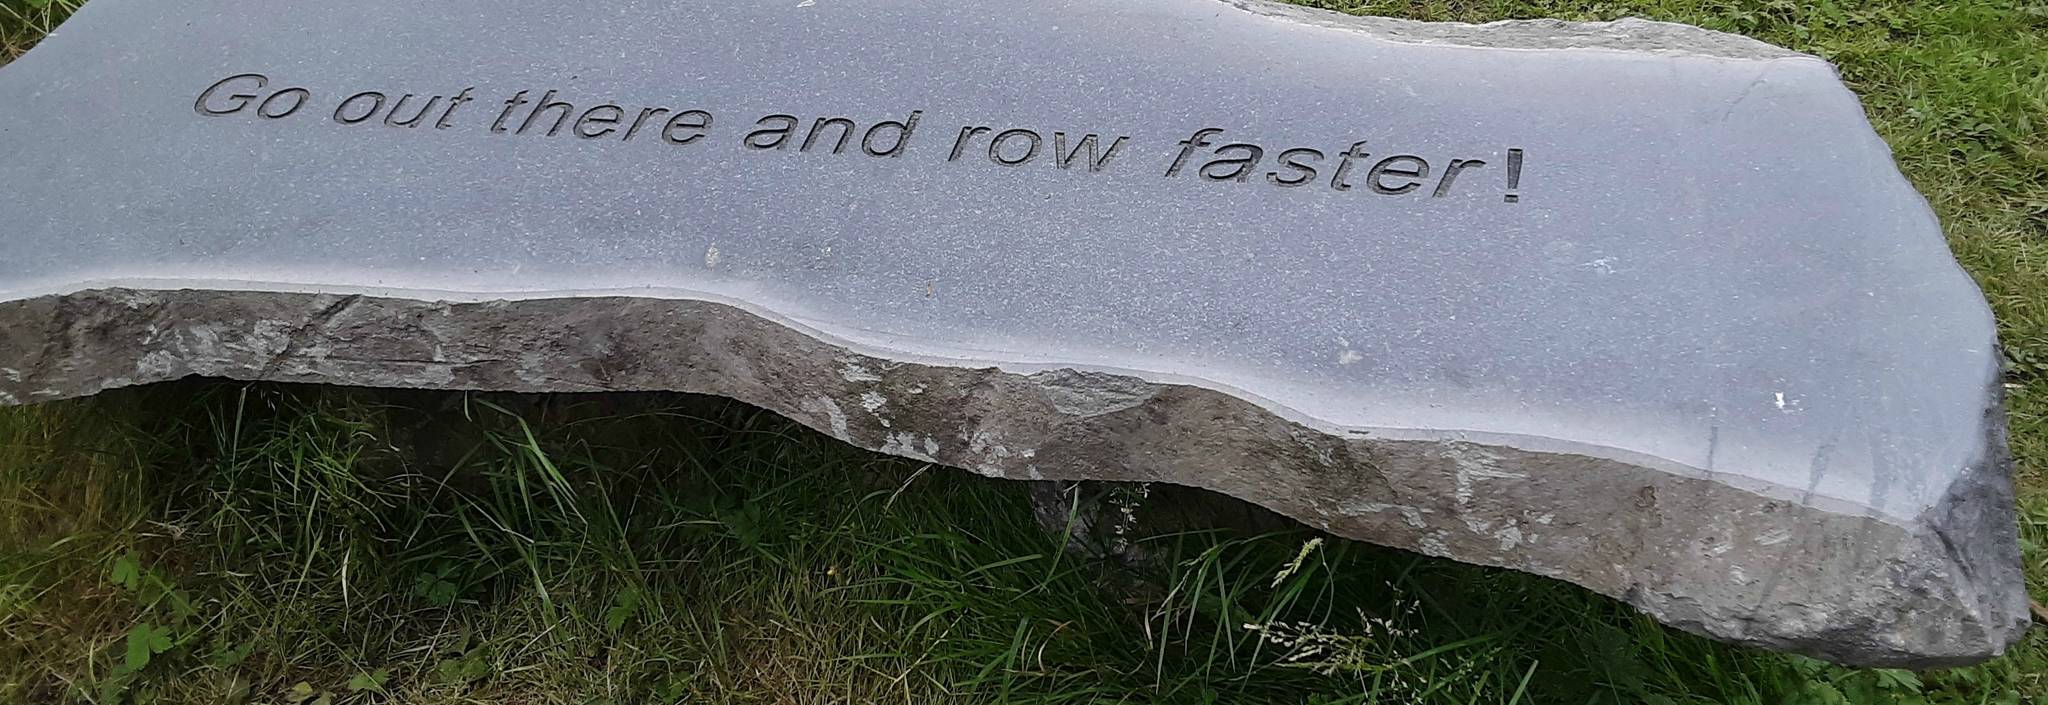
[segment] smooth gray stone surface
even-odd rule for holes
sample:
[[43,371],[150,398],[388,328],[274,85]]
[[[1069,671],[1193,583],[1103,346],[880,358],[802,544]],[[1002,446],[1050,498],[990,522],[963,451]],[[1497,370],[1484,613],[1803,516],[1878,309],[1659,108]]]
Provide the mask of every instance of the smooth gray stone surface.
[[[722,393],[773,409],[858,445],[1006,477],[1158,480],[1218,489],[1347,536],[1572,580],[1701,634],[1854,663],[1920,665],[1974,661],[1997,653],[2026,629],[1992,318],[1978,290],[1951,258],[1936,222],[1825,61],[1737,37],[1661,23],[1432,25],[1218,0],[931,2],[904,0],[566,4],[524,0],[417,3],[96,0],[0,79],[0,403],[29,403],[193,374],[389,386],[520,390],[669,389]],[[526,120],[545,93],[574,105],[553,134],[554,113]],[[840,151],[837,128],[811,128],[830,116],[855,123]],[[798,122],[778,149],[760,127]]]

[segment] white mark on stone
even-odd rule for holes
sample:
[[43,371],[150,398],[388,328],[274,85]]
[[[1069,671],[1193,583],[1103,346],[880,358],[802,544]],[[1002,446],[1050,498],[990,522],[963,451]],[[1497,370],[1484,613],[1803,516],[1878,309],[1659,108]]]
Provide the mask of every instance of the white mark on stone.
[[1475,485],[1480,480],[1506,479],[1525,480],[1527,475],[1498,469],[1498,455],[1468,443],[1449,443],[1445,454],[1453,463],[1455,471],[1454,496],[1461,507],[1469,505],[1473,498]]
[[1774,529],[1761,534],[1756,539],[1756,544],[1764,546],[1773,546],[1784,543],[1792,538],[1792,534],[1788,530],[1780,529]]
[[20,402],[19,398],[9,393],[0,390],[0,405],[10,405],[19,404]]
[[712,269],[716,268],[722,256],[717,248],[714,244],[707,247],[704,258],[705,266]]
[[1475,518],[1468,515],[1460,518],[1468,530],[1477,535],[1485,535],[1492,529],[1492,522],[1485,520]]
[[[887,403],[886,397],[877,391],[867,391],[862,394],[860,403],[862,407],[870,413],[881,419],[880,411]],[[886,427],[887,419],[882,419]]]
[[[298,327],[283,321],[273,320],[258,320],[250,326],[250,337],[256,341],[259,348],[276,352],[285,351]],[[200,336],[203,342],[210,342],[220,334],[214,330],[201,331],[195,330]]]
[[843,380],[852,383],[877,382],[882,380],[881,376],[852,361],[846,361],[841,368],[840,375]]
[[984,429],[977,429],[970,433],[963,432],[960,437],[967,442],[970,453],[976,455],[992,455],[998,458],[1006,458],[1011,456],[1011,452],[1004,446],[996,442],[996,435]]
[[1494,537],[1497,541],[1499,550],[1504,551],[1510,550],[1522,543],[1524,537],[1519,528],[1511,524],[1494,533]]
[[1431,512],[1431,510],[1409,507],[1402,507],[1401,510],[1404,520],[1413,528],[1420,529],[1425,528],[1427,524],[1421,515]]
[[1408,506],[1380,503],[1360,502],[1345,505],[1341,508],[1346,514],[1380,513],[1391,511],[1399,512],[1406,523],[1413,528],[1419,529],[1426,528],[1426,523],[1423,518],[1424,514],[1433,513],[1433,510]]
[[542,352],[529,350],[520,353],[520,363],[514,374],[522,381],[528,384],[546,387],[554,381],[547,373],[551,357]]
[[4,367],[0,367],[0,377],[6,377],[9,381],[20,382],[23,378],[23,374],[19,369]]
[[921,384],[917,384],[906,390],[911,394],[916,395],[924,393],[926,391],[926,387]]
[[453,382],[456,376],[455,371],[455,365],[438,362],[423,363],[418,378],[434,385],[445,385]]
[[1796,413],[1801,411],[1801,402],[1797,397],[1788,398],[1785,392],[1774,392],[1774,405],[1778,411],[1785,413]]
[[1731,551],[1734,547],[1731,543],[1723,541],[1715,543],[1707,547],[1704,552],[1711,557],[1718,557]]
[[1579,266],[1583,268],[1590,268],[1602,274],[1611,274],[1615,271],[1613,265],[1618,260],[1614,257],[1601,257],[1588,262],[1582,263]]
[[1545,513],[1534,518],[1533,521],[1538,524],[1544,525],[1548,525],[1552,524],[1555,518],[1554,513]]
[[1317,445],[1313,440],[1305,438],[1302,433],[1297,431],[1292,434],[1296,442],[1314,454],[1316,462],[1323,467],[1334,468],[1337,464],[1332,447]]
[[179,365],[178,356],[168,350],[155,350],[148,353],[138,360],[136,367],[137,375],[143,379],[150,380],[159,380],[169,378]]
[[227,342],[221,340],[221,327],[211,325],[195,325],[180,332],[177,343],[183,349],[187,351],[197,350],[205,353],[224,349],[233,350],[271,352],[270,348],[254,348],[247,344],[247,339]]
[[963,428],[959,437],[967,443],[969,455],[976,459],[972,468],[975,472],[994,477],[1008,477],[1005,461],[1015,455],[1007,446],[997,442],[998,438],[995,434],[985,429],[968,430]]
[[907,432],[894,432],[886,436],[881,452],[889,453],[937,463],[936,456],[940,447],[935,438],[926,436],[921,439],[915,434]]
[[1437,531],[1423,537],[1419,542],[1419,546],[1424,553],[1437,556],[1447,556],[1452,555],[1443,538],[1448,534],[1443,531]]
[[1341,365],[1348,365],[1353,364],[1363,359],[1363,355],[1355,350],[1347,349],[1340,353],[1338,357],[1338,363]]
[[880,452],[932,462],[937,462],[934,456],[937,450],[937,443],[928,437],[924,439],[921,448],[917,435],[907,432],[892,432],[887,435],[881,448]]
[[850,440],[848,419],[837,403],[829,397],[820,396],[815,399],[816,404],[827,417],[833,435],[840,440]]
[[1729,566],[1728,571],[1731,579],[1736,583],[1746,585],[1753,582],[1739,566]]
[[1032,480],[1044,480],[1045,477],[1035,464],[1026,466],[1026,477]]

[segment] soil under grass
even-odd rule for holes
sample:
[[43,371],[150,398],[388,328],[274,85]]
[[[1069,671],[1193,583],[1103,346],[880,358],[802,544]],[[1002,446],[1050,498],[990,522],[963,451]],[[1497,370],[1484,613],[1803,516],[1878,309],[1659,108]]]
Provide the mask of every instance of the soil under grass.
[[[2048,703],[2048,638],[2038,632],[2007,657],[1975,668],[1923,673],[1851,669],[1724,646],[1661,627],[1618,604],[1562,583],[1321,537],[1311,532],[1201,531],[1145,539],[1142,564],[1083,558],[1034,522],[1027,486],[860,452],[741,405],[680,395],[580,396],[463,395],[192,382],[110,393],[95,399],[0,410],[0,702],[786,703],[1121,702],[1208,703]],[[1746,34],[1836,61],[1911,178],[1941,214],[1955,252],[1992,299],[2011,364],[2008,385],[2029,581],[2037,598],[2048,590],[2048,106],[2048,5],[2038,0],[1838,3],[1830,0],[1318,2],[1335,10],[1441,20],[1653,17]],[[66,16],[70,5],[0,0],[0,64]],[[1146,508],[1142,488],[1113,488],[1106,501]]]

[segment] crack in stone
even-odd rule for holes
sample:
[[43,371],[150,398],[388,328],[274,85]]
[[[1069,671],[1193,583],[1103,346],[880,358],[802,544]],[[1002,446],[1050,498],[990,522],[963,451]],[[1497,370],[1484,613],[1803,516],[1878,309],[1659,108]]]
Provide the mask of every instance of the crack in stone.
[[302,340],[313,331],[324,327],[348,309],[354,306],[364,298],[361,294],[350,294],[342,297],[313,315],[287,335],[285,344],[257,373],[259,379],[270,379],[287,359],[291,357],[302,348]]

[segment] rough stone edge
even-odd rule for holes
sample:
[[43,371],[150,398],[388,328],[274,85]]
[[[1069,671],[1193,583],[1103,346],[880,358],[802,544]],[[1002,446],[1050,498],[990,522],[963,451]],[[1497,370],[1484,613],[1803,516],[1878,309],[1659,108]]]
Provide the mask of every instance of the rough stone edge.
[[1552,19],[1506,20],[1482,24],[1455,22],[1435,22],[1371,16],[1361,16],[1267,0],[1219,0],[1247,12],[1322,27],[1363,32],[1385,40],[1399,43],[1495,49],[1552,50],[1589,49],[1667,55],[1676,54],[1728,59],[1770,60],[1775,59],[1808,59],[1825,63],[1825,59],[1740,35],[1684,24],[1629,17],[1607,22],[1581,22]]
[[0,303],[0,404],[30,403],[191,376],[387,387],[533,392],[678,391],[725,396],[771,410],[860,447],[1013,479],[1080,479],[1175,483],[1232,495],[1341,536],[1566,580],[1627,602],[1667,624],[1719,639],[1857,665],[1923,667],[1965,664],[1993,657],[2022,636],[2028,625],[2001,407],[1992,407],[1992,453],[1951,488],[1948,500],[1908,527],[1873,517],[1842,514],[1612,460],[1460,442],[1405,441],[1334,435],[1286,420],[1257,404],[1209,389],[1064,368],[1035,373],[902,362],[861,354],[730,305],[690,300],[599,297],[456,303],[331,294],[103,289]]

